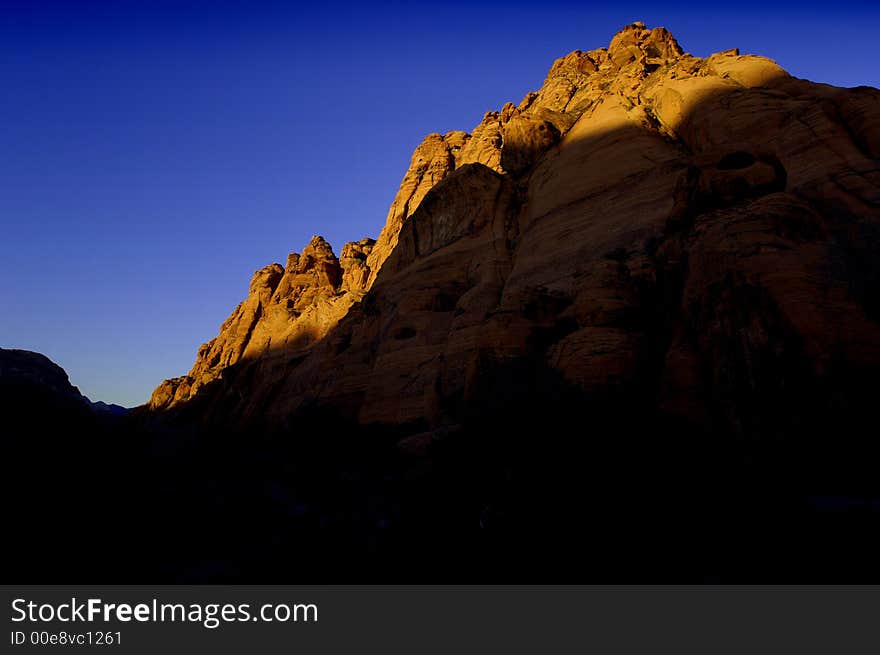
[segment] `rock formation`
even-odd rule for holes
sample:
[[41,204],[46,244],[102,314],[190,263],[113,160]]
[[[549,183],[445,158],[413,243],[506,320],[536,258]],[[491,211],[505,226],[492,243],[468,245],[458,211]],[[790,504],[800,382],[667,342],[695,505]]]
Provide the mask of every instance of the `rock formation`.
[[412,426],[414,433],[456,424],[484,394],[487,371],[523,358],[553,373],[584,394],[620,393],[636,411],[651,407],[691,424],[743,436],[767,435],[815,415],[866,403],[863,383],[880,371],[880,94],[871,88],[842,89],[793,78],[771,60],[730,50],[702,59],[684,53],[669,31],[634,23],[615,35],[608,48],[570,54],[554,62],[541,89],[486,116],[471,133],[431,134],[417,147],[379,238],[345,245],[340,260],[319,236],[300,254],[256,272],[247,298],[200,351],[190,375],[163,382],[151,399],[152,410],[172,410],[197,401],[199,420],[225,425],[286,427],[303,408],[325,408],[359,423]]
[[257,359],[275,350],[305,350],[326,334],[347,311],[352,303],[360,299],[369,282],[370,272],[367,260],[375,242],[370,238],[344,245],[341,260],[336,257],[330,245],[321,236],[315,236],[301,253],[290,253],[285,268],[276,263],[257,271],[252,278],[248,296],[222,325],[218,337],[200,347],[197,360],[189,375],[164,381],[153,393],[150,404],[153,409],[166,408],[187,400],[205,384],[222,376],[223,370],[241,360]]

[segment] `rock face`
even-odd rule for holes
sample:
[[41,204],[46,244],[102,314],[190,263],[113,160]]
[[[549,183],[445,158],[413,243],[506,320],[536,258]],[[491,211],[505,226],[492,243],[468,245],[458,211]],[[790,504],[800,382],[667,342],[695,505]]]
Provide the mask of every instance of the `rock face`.
[[635,23],[614,36],[608,48],[569,54],[554,63],[541,89],[484,117],[472,133],[430,134],[416,150],[379,238],[346,245],[339,260],[318,236],[300,255],[256,273],[248,297],[224,324],[217,338],[202,347],[190,375],[165,382],[153,393],[152,409],[170,409],[196,399],[199,419],[225,425],[285,427],[305,408],[324,408],[357,422],[412,426],[415,433],[455,424],[485,398],[488,372],[521,360],[551,374],[582,394],[618,394],[637,412],[649,407],[697,426],[739,436],[765,436],[793,430],[817,417],[868,408],[866,386],[880,371],[880,94],[871,88],[841,89],[792,78],[771,60],[730,50],[702,59],[685,54],[668,31]]
[[290,253],[285,268],[276,262],[256,272],[251,281],[248,296],[221,326],[219,335],[199,349],[197,361],[188,375],[164,381],[153,393],[150,403],[152,409],[169,408],[190,398],[204,385],[222,376],[224,370],[242,360],[255,360],[280,350],[304,351],[325,335],[347,311],[351,304],[360,299],[368,284],[371,271],[366,261],[375,244],[371,238],[344,245],[341,260],[336,257],[330,245],[321,236],[315,236],[301,253]]

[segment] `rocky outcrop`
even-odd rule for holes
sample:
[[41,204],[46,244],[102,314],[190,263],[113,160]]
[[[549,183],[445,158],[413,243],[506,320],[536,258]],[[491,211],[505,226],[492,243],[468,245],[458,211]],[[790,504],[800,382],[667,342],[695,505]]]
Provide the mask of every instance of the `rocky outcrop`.
[[358,293],[363,291],[368,287],[370,275],[370,269],[367,264],[367,260],[375,245],[376,241],[367,237],[357,242],[350,242],[343,247],[340,256],[340,264],[342,271],[342,278],[341,289],[346,292]]
[[151,409],[167,409],[192,397],[201,387],[222,376],[224,370],[240,361],[260,358],[279,350],[305,350],[326,334],[346,312],[352,303],[359,299],[367,287],[370,275],[367,258],[374,245],[372,238],[344,245],[341,260],[336,257],[329,243],[319,236],[315,236],[301,253],[290,253],[285,267],[274,263],[254,273],[247,297],[221,326],[218,336],[200,347],[195,365],[188,375],[164,381],[153,393],[150,402]]
[[399,232],[404,222],[415,210],[428,191],[455,169],[464,147],[468,144],[470,137],[466,132],[449,132],[445,136],[438,134],[431,134],[426,137],[413,154],[410,166],[392,203],[385,225],[366,261],[370,273],[368,284],[372,283],[379,269],[396,245]]
[[304,408],[323,407],[357,422],[409,426],[418,433],[458,423],[486,398],[487,373],[523,360],[585,395],[617,394],[636,411],[656,410],[696,426],[748,437],[774,434],[831,414],[832,408],[865,409],[864,383],[880,370],[880,93],[871,88],[841,89],[792,78],[771,60],[730,50],[702,59],[685,54],[668,31],[637,23],[624,28],[606,48],[569,54],[554,63],[541,89],[486,116],[473,133],[430,134],[417,149],[377,243],[346,246],[338,262],[322,241],[312,241],[307,265],[295,258],[257,273],[248,298],[202,351],[190,377],[167,382],[154,393],[155,409],[200,396],[199,417],[224,424],[284,427]]

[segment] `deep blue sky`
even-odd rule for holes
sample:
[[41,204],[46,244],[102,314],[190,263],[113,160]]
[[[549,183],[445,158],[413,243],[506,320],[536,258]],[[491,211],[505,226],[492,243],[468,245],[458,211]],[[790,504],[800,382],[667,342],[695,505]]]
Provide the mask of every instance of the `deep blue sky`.
[[555,2],[389,3],[382,4],[164,1],[0,2],[0,346],[40,350],[65,368],[76,385],[91,398],[131,405],[142,403],[161,379],[188,372],[200,344],[214,336],[221,322],[245,295],[252,271],[302,248],[313,234],[323,234],[338,252],[343,242],[378,234],[412,151],[427,132],[472,128],[484,113],[539,87],[553,59],[572,50],[605,46],[619,27],[636,20],[669,28],[687,51],[700,56],[732,47],[772,57],[797,76],[844,86],[879,85],[875,34],[880,9],[869,4],[673,3],[578,3]]

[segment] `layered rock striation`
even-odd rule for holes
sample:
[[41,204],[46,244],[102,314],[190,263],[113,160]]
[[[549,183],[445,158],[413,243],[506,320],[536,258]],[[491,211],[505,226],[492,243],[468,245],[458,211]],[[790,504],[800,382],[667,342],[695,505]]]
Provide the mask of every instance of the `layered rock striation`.
[[880,359],[880,92],[870,88],[842,89],[793,78],[771,60],[728,50],[703,59],[686,54],[668,31],[635,23],[614,36],[608,48],[570,54],[554,62],[541,89],[486,115],[472,133],[431,134],[417,147],[379,238],[345,245],[340,258],[317,236],[302,253],[255,273],[249,294],[212,341],[202,346],[190,375],[163,382],[150,400],[153,410],[170,410],[196,400],[199,419],[227,425],[285,427],[305,408],[325,408],[354,421],[431,429],[454,424],[485,399],[488,372],[523,359],[585,394],[618,394],[633,404],[736,435],[764,435],[779,430],[779,416],[807,421],[812,412],[859,405],[864,399],[864,381],[877,374]]

